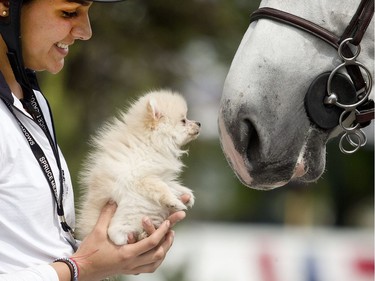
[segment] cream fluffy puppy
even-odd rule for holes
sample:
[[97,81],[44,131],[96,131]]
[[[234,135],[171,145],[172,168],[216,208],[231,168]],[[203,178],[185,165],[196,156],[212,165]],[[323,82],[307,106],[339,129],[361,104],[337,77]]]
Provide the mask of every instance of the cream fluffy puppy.
[[[117,245],[128,244],[128,233],[134,233],[140,240],[147,236],[142,227],[142,218],[147,215],[157,227],[173,212],[183,210],[193,206],[195,199],[191,190],[181,185],[178,179],[183,165],[180,159],[186,151],[181,148],[198,137],[200,130],[200,123],[186,119],[187,107],[184,97],[170,91],[162,90],[148,93],[137,100],[128,110],[104,126],[92,140],[93,149],[85,162],[79,179],[83,193],[81,197],[83,201],[78,208],[77,233],[81,239],[91,232],[96,223],[102,208],[110,200],[116,201],[118,207],[111,221],[108,231],[109,238]],[[183,193],[192,196],[186,206],[178,199]]]

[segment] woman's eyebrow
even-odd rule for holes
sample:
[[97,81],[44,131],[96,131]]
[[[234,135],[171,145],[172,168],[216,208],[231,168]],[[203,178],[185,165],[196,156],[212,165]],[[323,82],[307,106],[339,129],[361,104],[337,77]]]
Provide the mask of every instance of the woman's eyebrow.
[[89,6],[92,2],[93,1],[81,0],[67,0],[67,2],[70,2],[77,3],[84,6]]

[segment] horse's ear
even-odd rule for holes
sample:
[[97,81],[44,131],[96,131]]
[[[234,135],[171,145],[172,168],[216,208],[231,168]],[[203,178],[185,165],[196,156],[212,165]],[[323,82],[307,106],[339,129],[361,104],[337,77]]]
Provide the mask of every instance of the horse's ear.
[[162,115],[159,109],[156,99],[155,99],[151,97],[148,102],[148,111],[150,114],[153,120],[159,120],[162,116]]

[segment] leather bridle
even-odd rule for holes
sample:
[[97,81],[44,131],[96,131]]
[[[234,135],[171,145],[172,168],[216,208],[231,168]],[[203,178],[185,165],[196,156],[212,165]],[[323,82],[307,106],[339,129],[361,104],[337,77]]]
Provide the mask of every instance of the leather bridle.
[[[283,23],[294,27],[309,33],[319,38],[338,50],[339,55],[344,62],[332,71],[331,76],[335,74],[340,67],[345,67],[357,93],[358,102],[353,105],[344,105],[339,103],[335,95],[330,90],[328,84],[327,89],[327,96],[325,103],[341,107],[346,112],[351,111],[355,112],[355,127],[362,128],[370,124],[372,119],[374,119],[374,102],[368,99],[372,86],[372,78],[369,71],[363,64],[359,63],[356,59],[360,51],[360,43],[370,23],[374,13],[374,0],[362,0],[350,22],[341,36],[339,36],[320,26],[310,21],[292,14],[283,11],[268,7],[264,7],[260,8],[251,14],[250,21],[251,22],[261,19],[267,19]],[[361,71],[361,68],[367,75],[367,82]],[[355,55],[349,45],[350,43],[356,50]],[[352,127],[345,131],[353,131],[354,127]],[[357,136],[358,142],[361,142],[360,137]],[[352,142],[351,136],[349,136],[349,141]],[[340,125],[342,120],[340,116]]]

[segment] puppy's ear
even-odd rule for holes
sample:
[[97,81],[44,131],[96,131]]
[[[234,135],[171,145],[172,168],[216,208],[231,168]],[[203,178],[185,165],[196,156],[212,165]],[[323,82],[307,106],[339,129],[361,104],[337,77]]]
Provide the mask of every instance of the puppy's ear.
[[152,97],[149,99],[148,106],[148,112],[149,112],[151,116],[150,117],[155,121],[159,120],[162,116],[162,114],[159,109],[158,106],[157,101],[153,98]]
[[156,129],[158,123],[162,116],[162,114],[157,103],[156,99],[150,97],[147,106],[147,126],[152,130]]

